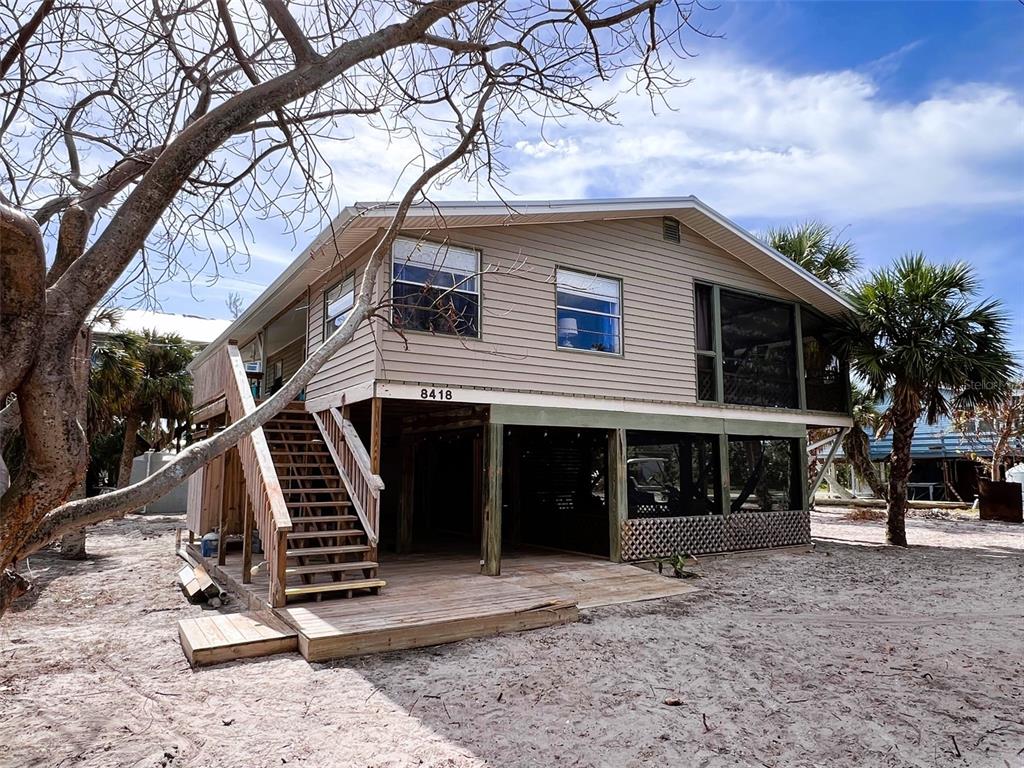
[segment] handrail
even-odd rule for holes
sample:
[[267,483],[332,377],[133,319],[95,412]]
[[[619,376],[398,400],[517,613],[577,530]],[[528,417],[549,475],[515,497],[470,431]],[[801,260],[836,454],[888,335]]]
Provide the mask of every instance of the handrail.
[[380,512],[380,493],[385,486],[380,476],[372,472],[369,456],[351,422],[347,421],[336,408],[330,408],[313,415],[348,492],[349,498],[372,546],[376,545],[379,540]]
[[[270,600],[273,607],[283,606],[285,601],[284,573],[287,555],[287,535],[292,529],[292,523],[265,435],[262,427],[257,427],[237,443],[247,492],[268,563],[270,580]],[[256,411],[256,405],[249,387],[240,353],[237,347],[229,344],[222,359],[224,391],[228,413],[233,423]]]

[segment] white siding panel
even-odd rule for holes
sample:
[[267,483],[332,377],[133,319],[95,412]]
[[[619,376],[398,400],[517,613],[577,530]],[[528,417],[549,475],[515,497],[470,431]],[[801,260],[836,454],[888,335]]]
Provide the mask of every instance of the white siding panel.
[[[480,248],[483,256],[481,339],[462,339],[418,333],[407,333],[407,345],[393,330],[383,332],[381,379],[395,382],[455,387],[469,387],[691,403],[696,401],[693,290],[694,280],[711,282],[793,300],[787,291],[684,226],[681,244],[664,242],[660,218],[645,219],[485,228],[452,231],[452,243]],[[623,279],[623,356],[557,349],[554,275],[558,265]]]
[[[372,323],[364,323],[357,330],[351,341],[328,360],[306,387],[306,401],[340,392],[347,388],[373,379],[377,360],[377,347],[374,341],[374,329]],[[307,357],[322,343],[324,336],[324,291],[351,271],[355,270],[357,288],[366,257],[349,264],[341,264],[310,287],[310,303],[308,315]]]

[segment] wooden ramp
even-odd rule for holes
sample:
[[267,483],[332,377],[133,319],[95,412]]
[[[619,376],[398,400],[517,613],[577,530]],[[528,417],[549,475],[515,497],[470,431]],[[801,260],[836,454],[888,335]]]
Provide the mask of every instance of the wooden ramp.
[[178,622],[179,638],[186,656],[193,666],[205,666],[239,659],[265,656],[298,650],[297,632],[271,613],[262,611],[253,613],[212,613],[199,617],[183,619]]

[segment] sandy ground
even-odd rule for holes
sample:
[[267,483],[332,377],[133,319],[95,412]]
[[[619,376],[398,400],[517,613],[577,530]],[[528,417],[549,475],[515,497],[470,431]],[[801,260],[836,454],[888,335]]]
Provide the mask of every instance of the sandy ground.
[[172,520],[132,519],[102,526],[89,540],[94,559],[70,565],[45,554],[32,560],[40,589],[0,623],[0,766],[438,766],[835,766],[1024,766],[1024,529],[1002,524],[912,519],[908,552],[883,548],[880,522],[854,522],[832,512],[814,515],[815,552],[706,561],[699,594],[587,611],[584,622],[568,626],[314,667],[293,655],[190,671],[176,640],[175,620],[202,610],[186,604],[173,585]]

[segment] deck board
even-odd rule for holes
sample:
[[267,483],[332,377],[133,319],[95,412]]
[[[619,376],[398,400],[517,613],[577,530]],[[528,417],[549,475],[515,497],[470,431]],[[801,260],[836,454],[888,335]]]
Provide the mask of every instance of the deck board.
[[298,646],[297,632],[274,615],[268,612],[227,614],[213,613],[198,617],[183,619],[178,622],[179,638],[186,656],[193,666],[202,666],[245,658],[252,658],[296,650]]
[[[297,635],[297,648],[308,661],[322,661],[384,651],[407,649],[561,624],[577,620],[580,609],[681,595],[697,591],[693,585],[632,566],[566,553],[531,551],[504,557],[501,576],[492,577],[479,574],[479,555],[445,553],[425,555],[382,556],[380,575],[388,584],[379,595],[289,603],[286,607],[274,610],[274,614]],[[257,573],[249,585],[240,584],[241,553],[228,552],[226,565],[217,570],[222,582],[226,575],[235,582],[230,586],[245,593],[250,604],[266,599],[267,579],[264,569]],[[227,626],[220,622],[200,627],[207,633],[225,638],[245,629],[233,621]]]

